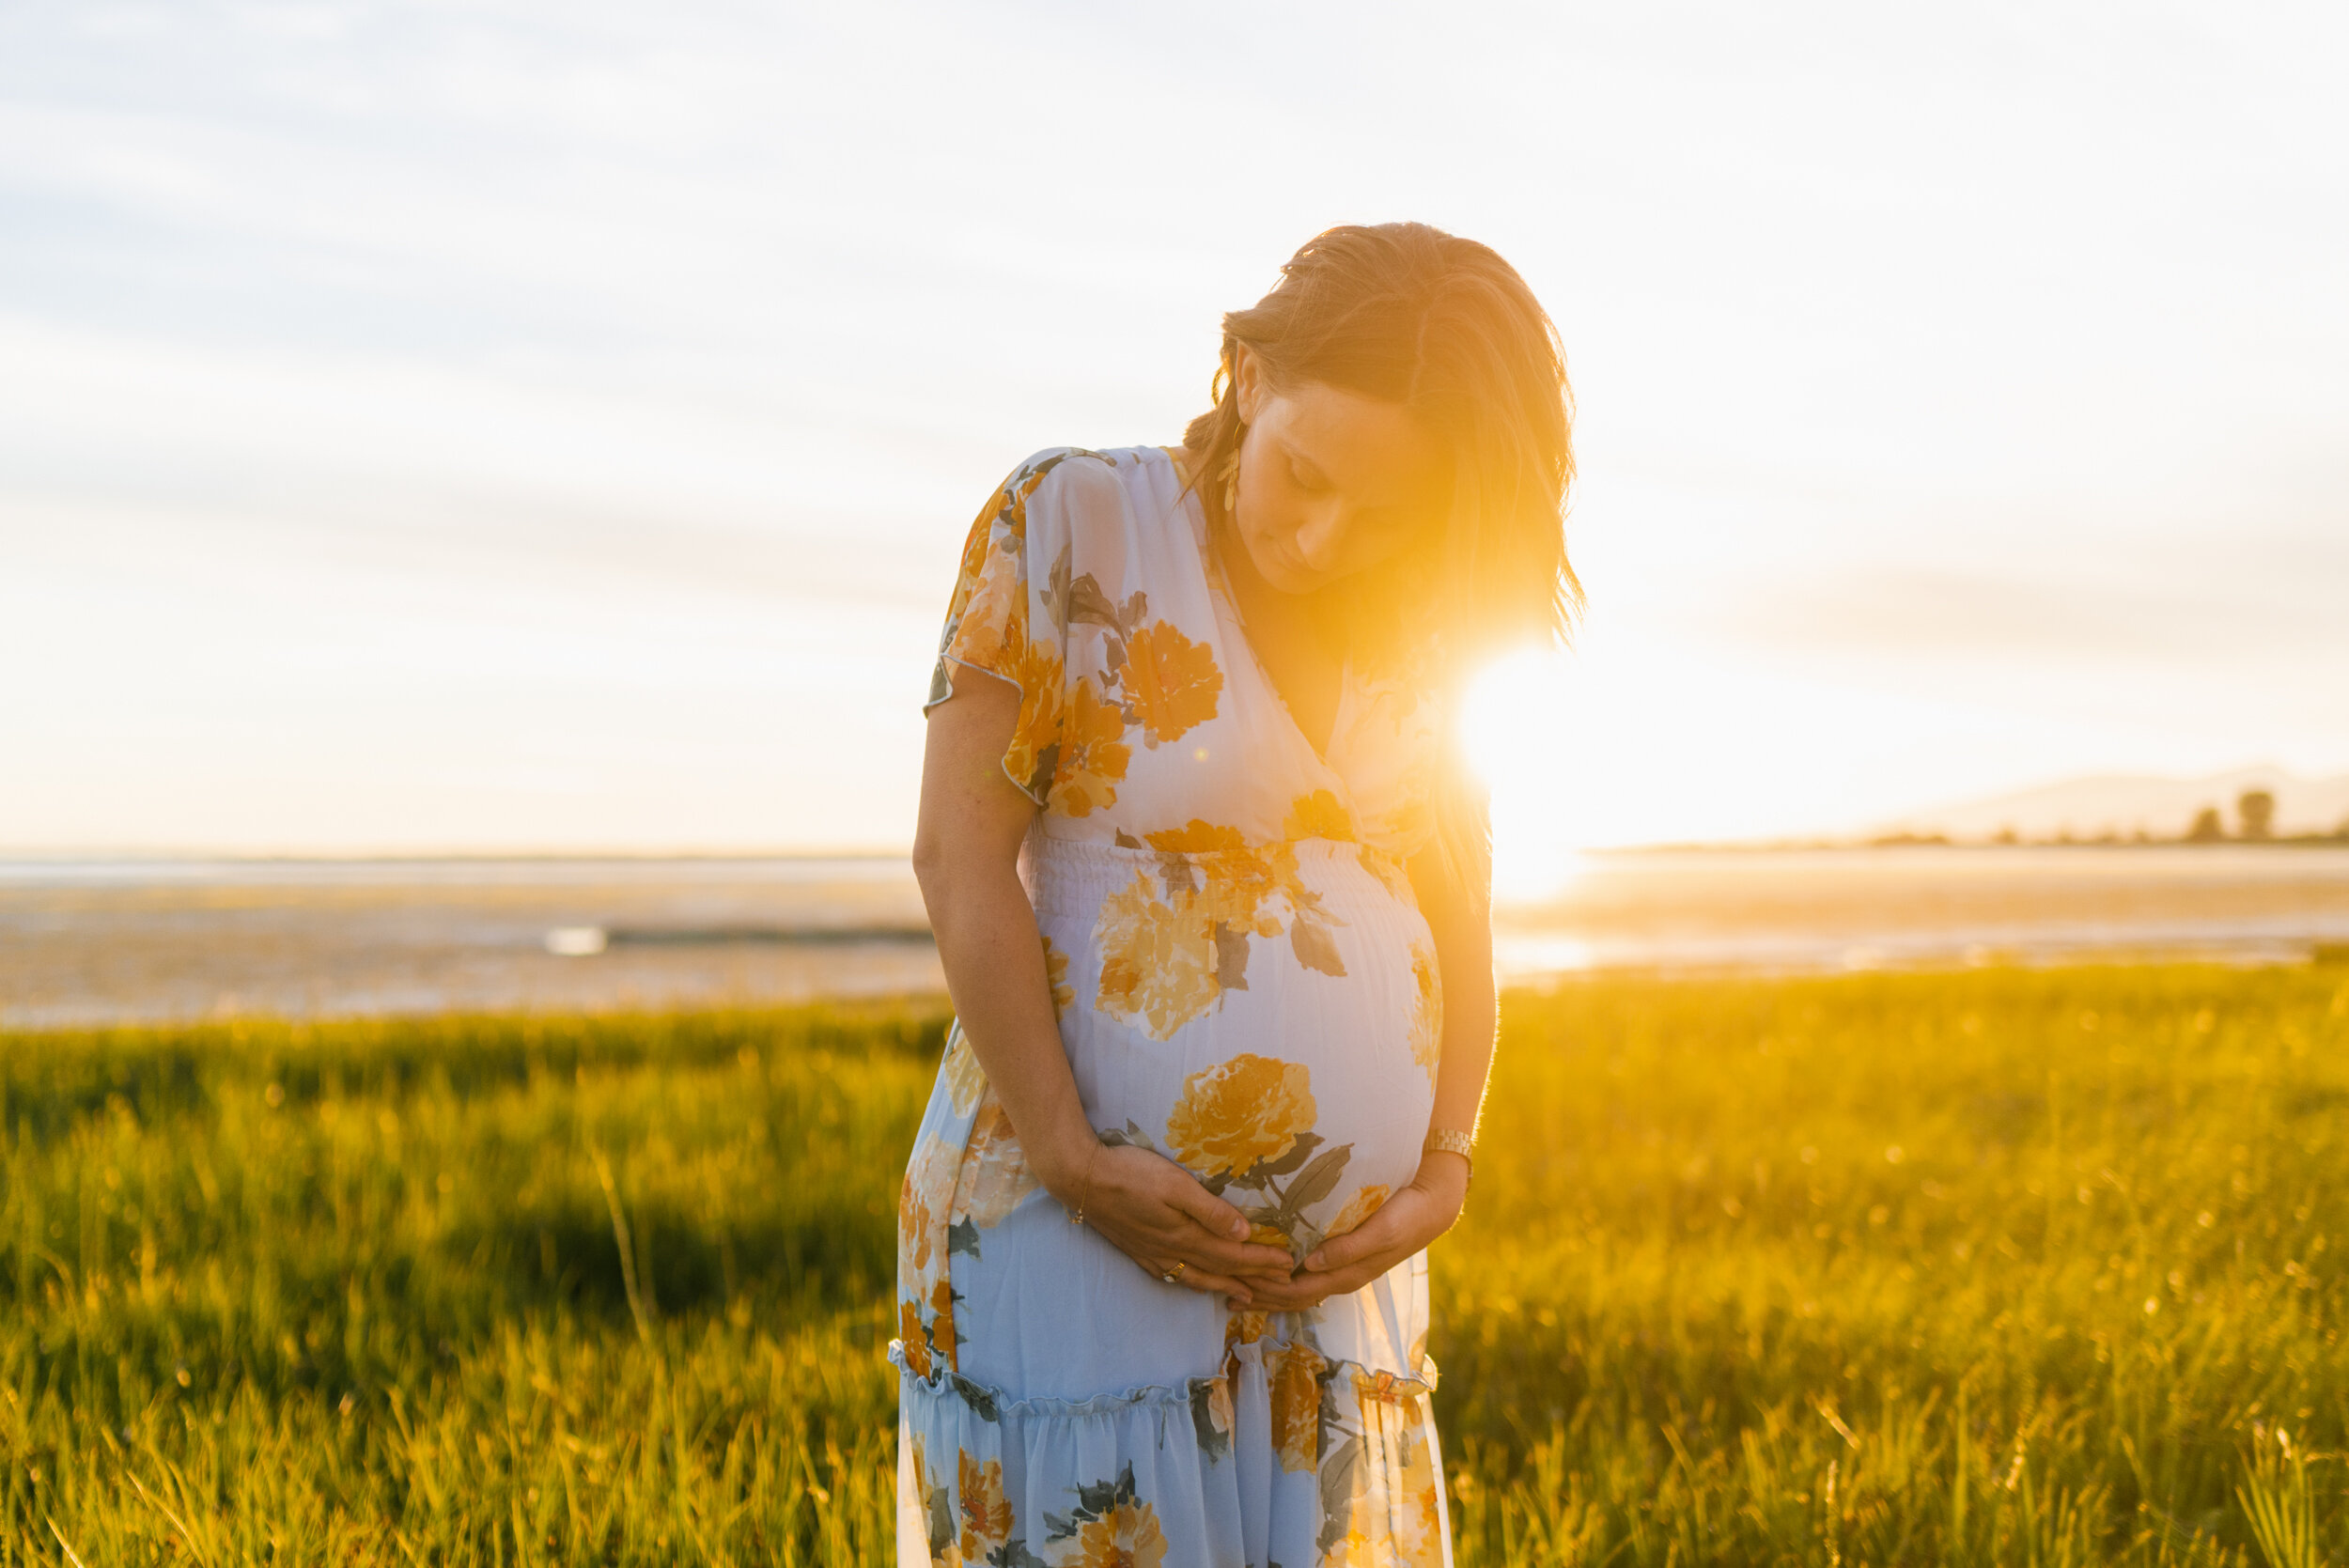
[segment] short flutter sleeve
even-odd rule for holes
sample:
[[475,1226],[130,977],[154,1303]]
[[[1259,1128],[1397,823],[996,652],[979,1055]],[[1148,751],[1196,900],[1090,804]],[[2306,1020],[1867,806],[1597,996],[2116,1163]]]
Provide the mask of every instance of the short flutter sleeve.
[[1042,597],[1050,568],[1032,569],[1032,562],[1056,548],[1050,499],[1037,498],[1051,472],[1068,453],[1056,451],[1033,458],[1013,472],[981,509],[966,539],[924,711],[952,697],[957,665],[980,671],[1014,685],[1021,694],[1018,723],[1002,763],[1006,776],[1040,807],[1050,801],[1066,717],[1066,628],[1056,623]]

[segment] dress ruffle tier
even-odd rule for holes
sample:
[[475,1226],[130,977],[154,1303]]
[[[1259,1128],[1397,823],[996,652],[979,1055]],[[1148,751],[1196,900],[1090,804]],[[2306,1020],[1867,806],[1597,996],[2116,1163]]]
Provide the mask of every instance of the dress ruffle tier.
[[1081,1399],[1015,1398],[947,1368],[917,1371],[901,1341],[889,1350],[902,1375],[898,1498],[900,1562],[1034,1568],[1228,1568],[1232,1565],[1417,1564],[1448,1561],[1448,1525],[1433,1436],[1433,1363],[1411,1374],[1328,1358],[1302,1338],[1234,1343],[1219,1374]]

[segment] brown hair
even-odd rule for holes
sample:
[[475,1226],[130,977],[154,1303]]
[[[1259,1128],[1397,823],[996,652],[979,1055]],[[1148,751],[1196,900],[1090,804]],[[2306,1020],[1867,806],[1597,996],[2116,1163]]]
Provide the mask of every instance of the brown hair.
[[[1234,380],[1237,346],[1250,347],[1274,388],[1314,382],[1400,404],[1423,421],[1452,455],[1455,496],[1443,528],[1357,585],[1352,624],[1374,640],[1412,627],[1432,629],[1441,684],[1452,689],[1481,657],[1515,642],[1565,640],[1583,598],[1565,548],[1562,520],[1573,474],[1571,394],[1557,330],[1521,276],[1491,248],[1417,222],[1332,227],[1309,241],[1283,266],[1279,283],[1253,306],[1226,314],[1211,409],[1190,424],[1184,438],[1193,477],[1220,475],[1244,433]],[[1450,768],[1437,792],[1441,862],[1455,878],[1486,839],[1481,794]],[[1202,504],[1221,517],[1221,486],[1201,483]]]
[[[1191,422],[1184,436],[1192,475],[1218,475],[1242,438],[1233,371],[1239,344],[1252,349],[1273,387],[1321,383],[1405,406],[1449,447],[1455,481],[1451,515],[1427,545],[1360,586],[1368,599],[1399,591],[1432,605],[1447,662],[1459,667],[1509,642],[1564,639],[1582,599],[1563,539],[1563,513],[1573,473],[1570,389],[1556,328],[1520,275],[1491,248],[1421,223],[1336,226],[1312,239],[1284,265],[1279,284],[1253,306],[1225,314],[1219,366],[1210,387],[1215,406]],[[1202,502],[1221,511],[1220,487],[1202,484]]]

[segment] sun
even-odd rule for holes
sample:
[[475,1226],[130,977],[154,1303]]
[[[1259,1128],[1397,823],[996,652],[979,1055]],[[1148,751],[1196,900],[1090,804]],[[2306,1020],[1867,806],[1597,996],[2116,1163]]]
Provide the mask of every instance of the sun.
[[1555,895],[1578,876],[1590,826],[1584,802],[1585,762],[1579,740],[1585,728],[1577,722],[1581,705],[1569,662],[1559,653],[1530,651],[1506,657],[1490,665],[1472,681],[1462,714],[1463,740],[1471,762],[1492,792],[1495,896],[1507,901],[1531,901]]

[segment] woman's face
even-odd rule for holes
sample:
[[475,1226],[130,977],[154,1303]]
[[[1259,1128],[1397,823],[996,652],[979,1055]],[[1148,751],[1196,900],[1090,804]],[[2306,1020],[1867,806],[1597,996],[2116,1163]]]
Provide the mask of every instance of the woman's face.
[[1400,405],[1313,382],[1275,390],[1263,374],[1261,363],[1244,344],[1237,349],[1234,380],[1245,429],[1233,524],[1259,577],[1278,592],[1302,596],[1379,565],[1440,527],[1451,499],[1450,458],[1435,437]]

